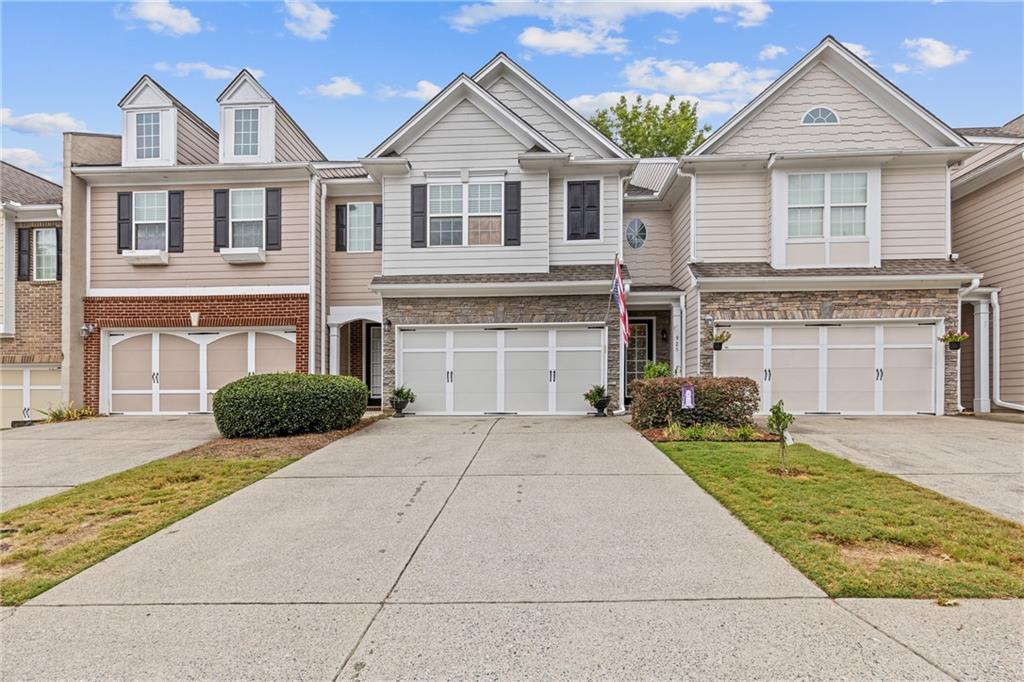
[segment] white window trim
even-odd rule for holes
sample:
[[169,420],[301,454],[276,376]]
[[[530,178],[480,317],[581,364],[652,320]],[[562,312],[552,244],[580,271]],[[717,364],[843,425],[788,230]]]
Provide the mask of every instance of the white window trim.
[[[56,266],[57,260],[56,252],[54,258],[54,277],[42,278],[38,276],[38,262],[37,257],[38,233],[45,231],[53,231],[56,243],[56,227],[45,227],[43,228],[33,228],[31,232],[32,246],[32,281],[45,282],[53,282],[57,281],[57,270]],[[8,256],[5,251],[5,258]]]
[[[127,109],[123,110],[124,130],[124,136],[122,142],[122,166],[129,167],[170,166],[177,162],[177,109],[173,107],[147,107]],[[158,113],[160,117],[160,153],[158,157],[141,159],[137,157],[136,134],[137,121],[136,114]]]
[[[374,250],[374,241],[373,237],[374,229],[374,202],[352,202],[346,204],[347,223],[346,246],[347,253],[372,253]],[[369,248],[355,250],[351,248],[351,241],[350,237],[352,228],[352,221],[351,210],[353,206],[369,206],[371,215]]]
[[[136,229],[137,223],[135,210],[137,206],[137,198],[139,194],[162,194],[165,208],[164,229],[164,247],[158,251],[165,254],[168,250],[169,230],[169,218],[168,191],[164,190],[157,190],[155,191],[133,191],[132,196],[132,251],[138,251],[136,240]],[[157,221],[148,221],[148,223],[159,222]]]
[[[563,243],[570,244],[600,244],[604,242],[605,232],[604,227],[605,213],[605,189],[603,177],[567,177],[563,179],[563,201],[562,205],[563,239]],[[599,237],[596,239],[586,239],[570,240],[568,237],[568,184],[571,182],[587,182],[590,181],[595,181],[599,182]]]
[[[274,161],[276,144],[275,136],[276,116],[275,106],[271,103],[248,102],[229,105],[222,105],[220,111],[220,128],[222,132],[219,141],[219,154],[221,163],[237,163],[241,164],[256,163],[270,163]],[[258,153],[254,155],[234,155],[234,111],[238,109],[256,109],[258,113]]]
[[[427,184],[427,216],[426,223],[428,248],[488,248],[503,247],[505,240],[505,220],[504,185],[505,181],[503,177],[493,177],[473,176],[468,180],[464,181],[452,179],[448,181],[438,180]],[[496,184],[501,185],[501,208],[497,215],[501,222],[501,236],[498,244],[484,244],[470,245],[469,240],[469,217],[496,216],[492,213],[470,213],[469,208],[469,185]],[[430,191],[433,186],[462,185],[462,215],[446,213],[432,214],[430,210]],[[460,217],[462,221],[462,243],[449,245],[433,244],[430,238],[431,232],[430,225],[433,217],[443,218],[448,217]]]
[[[232,138],[230,142],[232,147],[232,156],[239,158],[248,158],[255,159],[259,158],[262,138],[260,129],[262,117],[260,107],[244,107],[240,106],[232,109]],[[236,118],[238,111],[255,111],[256,115],[256,152],[252,154],[239,154],[235,149],[236,144],[235,140],[236,132],[235,126],[237,122]]]
[[[834,108],[826,105],[816,105],[807,109],[800,117],[800,125],[805,126],[832,126],[841,124],[841,118]],[[832,113],[836,118],[836,123],[827,123],[829,122],[820,123],[810,122],[812,123],[805,122],[805,119],[808,114],[816,109],[826,109]]]
[[[638,216],[633,216],[624,226],[624,243],[632,250],[639,251],[646,247],[647,242],[650,235],[647,230],[647,224],[645,220]],[[644,228],[645,233],[643,242],[638,248],[629,243],[628,232],[629,224],[635,220],[639,221]]]
[[[229,190],[229,198],[228,202],[229,214],[228,218],[229,242],[228,249],[243,248],[247,249],[258,248],[259,251],[265,251],[267,238],[266,211],[266,188],[234,188]],[[251,191],[257,190],[262,192],[262,199],[263,215],[260,219],[262,226],[262,244],[258,247],[235,247],[234,242],[234,234],[233,225],[236,220],[233,216],[233,193],[240,191]],[[238,221],[244,222],[248,222],[252,219],[238,219]]]
[[[787,171],[774,169],[772,173],[772,218],[771,265],[777,269],[839,268],[872,267],[881,267],[881,167],[844,167],[840,168],[811,168]],[[830,231],[830,175],[844,173],[867,173],[867,203],[865,215],[865,236],[831,236]],[[790,175],[805,175],[810,174],[825,174],[825,199],[821,237],[788,237],[788,179]],[[786,245],[791,244],[824,244],[824,263],[817,265],[789,265],[786,261]],[[831,247],[833,243],[868,243],[868,263],[830,264]],[[835,204],[841,206],[862,204]]]

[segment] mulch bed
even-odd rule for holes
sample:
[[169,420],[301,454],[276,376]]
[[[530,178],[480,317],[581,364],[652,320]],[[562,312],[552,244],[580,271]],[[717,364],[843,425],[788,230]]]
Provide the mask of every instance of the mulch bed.
[[[755,432],[753,437],[747,441],[741,441],[735,438],[715,439],[710,439],[704,442],[778,442],[778,438],[772,434],[755,427]],[[642,430],[641,434],[650,441],[655,443],[664,442],[699,442],[701,441],[679,440],[668,437],[665,433],[665,429],[657,428]]]

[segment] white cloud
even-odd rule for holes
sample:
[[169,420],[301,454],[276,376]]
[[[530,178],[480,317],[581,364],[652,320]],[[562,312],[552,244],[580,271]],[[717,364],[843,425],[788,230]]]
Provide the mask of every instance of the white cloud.
[[678,31],[671,29],[667,29],[660,34],[655,38],[657,42],[668,45],[674,45],[678,43],[679,36]]
[[[619,101],[620,97],[625,96],[628,101],[632,102],[638,94],[642,95],[645,102],[650,102],[656,106],[662,106],[670,99],[668,94],[658,92],[648,93],[641,93],[635,91],[610,91],[597,94],[585,94],[569,99],[567,103],[584,116],[590,116],[600,109],[611,107]],[[733,113],[739,105],[733,103],[710,101],[690,96],[676,96],[676,100],[683,100],[697,103],[698,116],[704,116]]]
[[704,95],[719,99],[733,99],[748,100],[768,86],[777,74],[776,70],[763,68],[749,69],[735,62],[714,62],[701,66],[685,60],[661,60],[653,58],[645,58],[631,63],[625,70],[626,81],[630,86],[646,90],[675,92],[687,95]]
[[55,113],[31,113],[18,116],[14,116],[11,108],[1,108],[0,113],[0,125],[22,133],[42,136],[59,134],[66,131],[81,131],[86,130],[86,123],[65,112]]
[[348,96],[355,96],[365,94],[362,86],[347,77],[341,76],[334,76],[328,83],[320,84],[315,87],[315,92],[323,96],[335,98],[342,98]]
[[38,152],[27,148],[15,148],[5,147],[0,149],[0,159],[13,165],[26,169],[44,169],[49,168],[49,165]]
[[625,52],[628,44],[627,39],[611,36],[608,30],[597,29],[589,31],[579,29],[557,30],[549,31],[532,25],[522,31],[518,38],[520,44],[543,54],[566,54],[577,56],[598,53],[616,54]]
[[905,73],[910,71],[910,67],[908,65],[901,63],[893,63],[892,68],[895,73]]
[[285,9],[290,18],[285,21],[285,27],[292,33],[298,37],[309,40],[321,40],[326,38],[328,32],[336,19],[336,15],[328,9],[320,6],[310,0],[285,0]]
[[[186,77],[194,73],[199,73],[207,80],[226,80],[231,78],[241,70],[237,67],[231,66],[216,67],[204,62],[179,62],[175,64],[170,64],[166,62],[159,62],[153,65],[156,70],[170,73],[179,77]],[[263,78],[264,70],[247,67],[254,77]]]
[[389,86],[383,86],[378,89],[378,96],[382,98],[390,98],[399,97],[426,101],[431,99],[441,91],[441,87],[427,80],[419,80],[415,88],[406,90]]
[[960,49],[936,39],[927,37],[905,39],[902,44],[910,59],[914,61],[921,70],[945,68],[963,62],[971,54],[970,50]]
[[770,61],[788,54],[788,49],[781,46],[770,44],[766,44],[761,50],[758,55],[758,59],[761,61]]
[[135,0],[127,10],[117,10],[119,18],[130,23],[137,21],[142,22],[150,30],[157,33],[162,33],[176,37],[198,33],[202,30],[201,22],[188,9],[173,6],[169,0]]
[[865,47],[864,45],[858,43],[848,42],[842,42],[843,45],[861,59],[871,65],[875,65],[872,60],[873,56],[873,52]]

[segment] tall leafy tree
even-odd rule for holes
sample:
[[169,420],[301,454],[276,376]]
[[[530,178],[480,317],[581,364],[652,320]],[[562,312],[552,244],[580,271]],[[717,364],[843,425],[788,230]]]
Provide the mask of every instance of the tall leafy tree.
[[663,105],[658,106],[638,95],[630,103],[624,95],[611,107],[599,110],[590,118],[590,122],[607,137],[617,143],[629,154],[642,157],[678,156],[689,152],[701,144],[711,129],[709,125],[699,126],[697,114],[697,104],[671,96]]

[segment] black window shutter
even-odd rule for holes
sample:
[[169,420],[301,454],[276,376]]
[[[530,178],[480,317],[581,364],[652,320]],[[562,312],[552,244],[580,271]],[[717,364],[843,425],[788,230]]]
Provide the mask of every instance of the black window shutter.
[[505,182],[504,187],[504,246],[519,246],[521,242],[521,222],[520,218],[521,202],[521,182]]
[[17,279],[21,281],[26,281],[30,279],[30,248],[31,230],[26,228],[19,228],[17,231]]
[[168,251],[174,253],[183,253],[183,191],[169,191],[168,196]]
[[266,191],[266,204],[265,208],[266,228],[266,239],[265,250],[281,250],[281,188],[268,188]]
[[427,185],[423,184],[411,185],[411,247],[416,248],[427,247]]
[[374,204],[373,223],[373,229],[374,251],[382,251],[382,218],[383,220],[382,204]]
[[62,228],[56,228],[55,232],[56,242],[56,280],[62,280]]
[[335,209],[335,217],[336,221],[335,230],[335,251],[347,251],[347,204],[338,204]]
[[119,192],[117,195],[117,252],[120,253],[125,250],[131,250],[133,246],[132,233],[132,192]]
[[228,248],[230,244],[229,237],[229,190],[214,190],[214,251],[216,252],[223,248]]
[[586,181],[584,185],[584,239],[600,239],[600,181]]
[[579,181],[567,182],[567,240],[577,240],[584,239],[584,183]]

